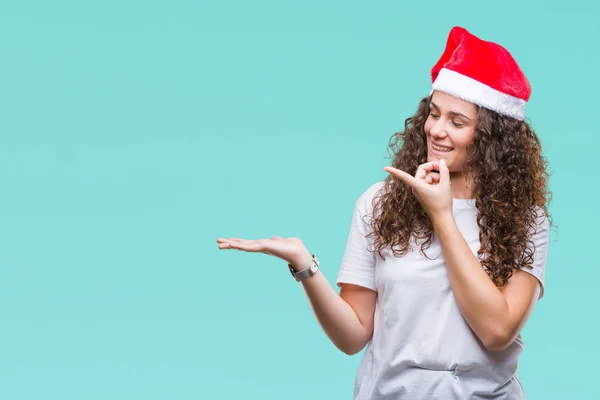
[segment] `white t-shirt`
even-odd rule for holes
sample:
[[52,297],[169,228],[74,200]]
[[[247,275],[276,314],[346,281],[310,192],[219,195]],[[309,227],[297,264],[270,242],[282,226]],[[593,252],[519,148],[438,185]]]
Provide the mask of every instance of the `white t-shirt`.
[[[366,349],[357,372],[353,400],[373,400],[408,399],[413,400],[524,399],[523,389],[517,376],[518,358],[523,348],[523,341],[520,335],[506,350],[490,351],[486,349],[465,321],[458,307],[450,286],[439,241],[435,233],[433,242],[426,252],[431,261],[420,254],[418,244],[403,257],[395,257],[389,247],[383,250],[385,261],[375,252],[368,252],[367,247],[373,251],[373,239],[364,237],[371,230],[368,225],[373,208],[372,199],[385,182],[377,182],[361,194],[356,202],[347,244],[336,284],[349,283],[369,288],[377,292],[373,335]],[[473,200],[453,199],[453,212],[457,225],[475,255],[480,246],[478,226],[476,220],[477,211]],[[537,233],[532,237],[536,247],[533,269],[522,269],[538,278],[542,285],[540,299],[543,293],[549,234],[547,218],[540,218]]]

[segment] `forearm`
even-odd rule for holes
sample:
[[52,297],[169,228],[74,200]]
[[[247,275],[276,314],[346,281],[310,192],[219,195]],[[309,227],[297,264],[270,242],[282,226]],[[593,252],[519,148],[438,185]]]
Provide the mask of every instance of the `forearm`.
[[511,336],[508,325],[508,305],[503,295],[489,277],[466,242],[455,221],[453,216],[450,214],[434,221],[434,227],[440,241],[450,283],[454,296],[465,320],[487,348],[492,349],[502,347],[507,337]]
[[[310,305],[320,325],[326,334],[335,346],[346,354],[354,354],[360,351],[370,339],[370,334],[360,321],[355,311],[347,302],[343,300],[327,280],[320,270],[316,274],[304,280],[301,283]],[[298,263],[292,264],[297,271],[310,265],[312,257],[310,254],[305,254]]]

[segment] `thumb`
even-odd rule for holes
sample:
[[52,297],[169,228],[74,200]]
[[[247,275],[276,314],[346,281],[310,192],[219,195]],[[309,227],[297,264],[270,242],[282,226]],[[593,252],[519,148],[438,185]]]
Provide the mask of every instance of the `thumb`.
[[440,159],[440,183],[447,184],[445,185],[450,185],[450,175],[449,170],[444,159]]

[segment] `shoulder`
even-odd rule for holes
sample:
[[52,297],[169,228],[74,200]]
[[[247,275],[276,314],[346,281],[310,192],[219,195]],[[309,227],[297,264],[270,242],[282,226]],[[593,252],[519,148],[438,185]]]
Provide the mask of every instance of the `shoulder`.
[[542,207],[537,206],[534,208],[535,224],[530,229],[530,234],[535,234],[540,232],[546,232],[549,230],[550,222],[548,216],[544,211]]

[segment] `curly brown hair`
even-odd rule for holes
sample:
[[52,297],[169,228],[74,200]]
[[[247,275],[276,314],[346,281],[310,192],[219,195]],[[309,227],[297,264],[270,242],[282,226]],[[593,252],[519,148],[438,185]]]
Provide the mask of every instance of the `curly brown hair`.
[[[551,225],[551,219],[547,208],[552,196],[547,186],[549,176],[547,160],[543,157],[540,140],[527,122],[508,117],[478,106],[478,119],[473,143],[468,147],[468,158],[462,169],[469,177],[478,214],[477,221],[480,230],[479,237],[481,245],[478,253],[480,262],[496,286],[504,286],[512,275],[512,271],[524,267],[531,268],[535,248],[530,236],[538,227],[538,218],[547,217]],[[380,256],[385,259],[381,251],[389,246],[395,256],[402,256],[412,249],[411,238],[421,241],[420,252],[426,258],[425,250],[431,245],[433,238],[433,224],[409,187],[390,173],[386,178],[383,186],[373,200],[373,212],[370,236],[375,236],[374,247]],[[422,99],[415,114],[405,120],[405,130],[393,135],[389,143],[393,159],[392,166],[414,175],[419,165],[427,162],[427,147],[424,126],[430,111],[429,106],[431,95]]]

